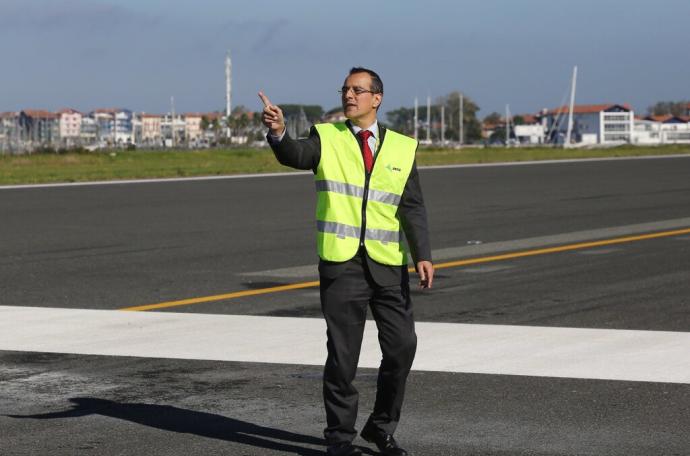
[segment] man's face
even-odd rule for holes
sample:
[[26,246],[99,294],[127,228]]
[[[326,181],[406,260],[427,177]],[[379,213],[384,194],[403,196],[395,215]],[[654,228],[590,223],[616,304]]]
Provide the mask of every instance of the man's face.
[[[350,120],[365,119],[370,116],[373,120],[376,116],[376,108],[381,102],[382,98],[382,94],[374,94],[370,93],[372,81],[371,77],[367,72],[350,74],[346,79],[343,85],[343,91],[341,100],[345,116]],[[357,90],[366,90],[358,95]]]

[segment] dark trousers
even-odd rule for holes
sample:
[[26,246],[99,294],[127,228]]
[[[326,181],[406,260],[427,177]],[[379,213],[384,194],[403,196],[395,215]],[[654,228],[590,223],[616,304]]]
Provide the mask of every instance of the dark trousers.
[[355,424],[358,405],[358,392],[352,383],[355,378],[367,312],[370,306],[378,329],[378,337],[382,355],[378,376],[376,398],[373,411],[368,421],[388,434],[393,434],[399,421],[406,381],[415,355],[417,341],[414,326],[413,314],[409,291],[409,280],[406,270],[399,285],[382,287],[373,281],[363,258],[359,255],[348,262],[344,270],[334,279],[321,277],[320,293],[322,309],[327,325],[327,339],[328,357],[324,368],[323,393],[327,418],[327,424],[324,435],[328,444],[353,440],[356,436]]

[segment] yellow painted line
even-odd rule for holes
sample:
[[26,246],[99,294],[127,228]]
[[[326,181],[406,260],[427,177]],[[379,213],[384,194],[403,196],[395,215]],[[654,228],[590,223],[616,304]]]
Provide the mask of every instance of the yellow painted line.
[[305,282],[273,287],[242,291],[224,294],[166,302],[123,308],[118,310],[127,311],[144,311],[172,307],[210,302],[237,298],[292,290],[315,287],[319,285],[319,281],[313,281],[311,282]]
[[[690,233],[690,228],[667,231],[587,242],[559,246],[476,258],[441,263],[433,265],[435,269],[449,268],[504,260],[555,253],[639,241],[681,235]],[[204,303],[285,291],[316,287],[319,285],[319,281],[311,281],[253,290],[248,290],[224,294],[144,305],[123,308],[118,310],[127,311],[144,311],[188,305]],[[409,272],[414,272],[414,268],[409,268]]]
[[[434,265],[434,269],[439,269],[469,265],[503,260],[568,251],[597,247],[631,242],[686,234],[690,234],[690,228],[678,230],[659,232],[640,235],[609,239],[565,245],[548,248],[538,249],[492,256],[447,262]],[[410,272],[415,271],[411,267]]]

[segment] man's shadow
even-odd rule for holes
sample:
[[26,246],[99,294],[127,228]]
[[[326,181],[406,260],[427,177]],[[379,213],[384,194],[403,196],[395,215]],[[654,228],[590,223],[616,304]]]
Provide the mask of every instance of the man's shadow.
[[[171,432],[185,433],[263,448],[291,453],[304,456],[322,456],[324,451],[302,446],[298,444],[325,446],[325,440],[310,436],[258,425],[216,414],[193,411],[171,406],[140,403],[123,403],[103,399],[84,397],[69,398],[73,405],[70,409],[57,412],[29,415],[5,415],[13,418],[24,419],[50,419],[75,418],[90,415],[100,415],[120,419]],[[377,454],[365,448],[361,449],[368,454]],[[277,442],[271,439],[281,440],[285,442]]]

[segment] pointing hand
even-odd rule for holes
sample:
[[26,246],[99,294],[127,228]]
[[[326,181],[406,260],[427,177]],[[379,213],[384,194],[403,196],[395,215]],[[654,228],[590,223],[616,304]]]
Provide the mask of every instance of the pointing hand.
[[272,104],[266,95],[262,91],[258,91],[258,97],[262,100],[264,107],[262,114],[262,122],[271,132],[275,136],[281,136],[285,130],[285,123],[282,110],[277,106]]

